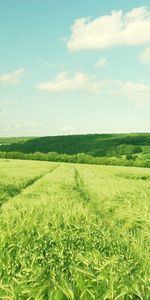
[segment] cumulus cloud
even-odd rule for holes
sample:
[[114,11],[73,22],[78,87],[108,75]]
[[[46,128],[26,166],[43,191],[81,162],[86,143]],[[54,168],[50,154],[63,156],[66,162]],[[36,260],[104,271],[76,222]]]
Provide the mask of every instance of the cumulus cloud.
[[140,61],[144,64],[146,64],[150,65],[150,47],[145,49],[144,49],[142,53],[141,53],[139,57]]
[[94,66],[98,68],[102,68],[108,64],[108,62],[106,58],[100,57],[102,58],[99,58],[97,62],[96,62]]
[[114,82],[110,79],[104,80],[97,80],[84,73],[76,73],[71,78],[67,72],[63,72],[61,73],[60,73],[53,79],[51,81],[40,83],[37,86],[38,90],[44,92],[54,93],[71,92],[84,92],[94,94],[98,94]]
[[24,68],[23,68],[16,70],[11,73],[1,74],[0,77],[0,85],[9,85],[13,84],[11,85],[18,84],[20,82],[22,77],[24,73]]
[[74,92],[84,92],[89,94],[98,96],[102,95],[106,95],[111,97],[113,96],[117,96],[121,97],[124,96],[135,101],[142,106],[146,105],[150,106],[150,86],[143,83],[132,82],[128,81],[127,82],[119,80],[107,79],[99,80],[101,79],[91,77],[84,73],[77,73],[71,78],[66,71],[62,73],[58,74],[55,78],[48,82],[39,83],[37,86],[39,91],[51,93]]
[[59,93],[60,92],[73,91],[86,89],[84,88],[87,86],[89,79],[87,75],[83,73],[76,73],[71,79],[68,75],[67,72],[60,72],[56,77],[56,78],[48,82],[39,83],[37,86],[37,87],[40,91],[55,92]]
[[112,11],[110,15],[101,16],[93,20],[90,18],[83,18],[77,19],[72,27],[72,34],[67,42],[67,46],[69,50],[74,51],[88,49],[100,49],[109,48],[115,46],[132,46],[150,44],[150,30],[148,30],[150,27],[150,11],[145,7],[139,7],[132,10],[124,14],[122,10],[118,11]]

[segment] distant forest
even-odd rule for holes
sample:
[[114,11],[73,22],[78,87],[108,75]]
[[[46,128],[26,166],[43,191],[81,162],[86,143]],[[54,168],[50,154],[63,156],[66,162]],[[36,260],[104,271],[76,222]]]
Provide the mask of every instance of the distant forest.
[[107,164],[124,165],[150,166],[150,133],[137,133],[135,134],[96,134],[78,135],[37,137],[4,138],[0,138],[0,157],[4,157],[26,159],[32,159],[56,161],[76,162],[85,163]]

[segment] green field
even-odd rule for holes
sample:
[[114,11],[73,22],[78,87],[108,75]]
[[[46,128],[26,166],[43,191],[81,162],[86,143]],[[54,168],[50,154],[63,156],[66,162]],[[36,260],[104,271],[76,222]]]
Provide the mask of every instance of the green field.
[[150,169],[72,164],[11,160],[0,159],[0,202],[1,206],[0,219],[0,299],[9,300],[91,300],[127,300],[150,299],[149,281],[150,275],[149,253],[150,237],[150,222],[149,218],[150,208]]

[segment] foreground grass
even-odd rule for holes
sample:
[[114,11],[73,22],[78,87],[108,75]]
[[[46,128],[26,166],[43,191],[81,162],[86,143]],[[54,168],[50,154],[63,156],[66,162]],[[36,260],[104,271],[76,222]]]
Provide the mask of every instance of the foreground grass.
[[[146,169],[127,168],[61,164],[55,168],[53,164],[45,163],[46,171],[53,170],[29,187],[25,189],[17,196],[10,199],[2,205],[0,223],[0,251],[1,263],[0,268],[1,272],[0,299],[23,300],[27,299],[34,300],[49,300],[82,299],[86,300],[93,299],[97,300],[102,299],[108,300],[113,299],[139,299],[148,300],[150,295],[148,290],[149,284],[149,220],[148,216],[150,208],[150,170]],[[27,166],[31,163],[33,169],[39,168],[39,173],[43,166],[38,162],[18,162]],[[15,169],[16,161],[11,162]],[[19,178],[19,172],[13,177]],[[5,165],[5,173],[9,172]]]

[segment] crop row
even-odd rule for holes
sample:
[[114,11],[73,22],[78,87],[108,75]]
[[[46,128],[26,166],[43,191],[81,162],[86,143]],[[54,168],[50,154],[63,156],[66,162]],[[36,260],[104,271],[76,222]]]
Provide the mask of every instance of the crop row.
[[141,175],[149,176],[150,171],[145,169],[131,169],[130,173],[136,178],[128,178],[129,169],[121,168],[94,166],[72,165],[59,164],[60,166],[36,182],[22,193],[6,202],[1,208],[0,233],[1,244],[0,251],[1,263],[0,268],[1,272],[0,299],[23,300],[78,300],[103,299],[108,300],[149,299],[148,281],[149,273],[149,255],[148,250],[149,234],[148,230],[149,226],[149,180],[135,179]]

